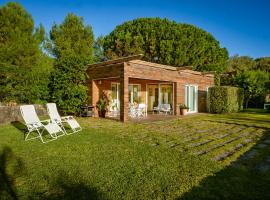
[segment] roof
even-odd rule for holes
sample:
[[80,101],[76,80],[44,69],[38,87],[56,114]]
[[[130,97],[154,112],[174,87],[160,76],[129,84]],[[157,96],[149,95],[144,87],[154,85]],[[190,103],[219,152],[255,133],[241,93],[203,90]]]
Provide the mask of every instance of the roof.
[[208,74],[212,74],[215,72],[201,72],[192,70],[193,67],[191,66],[184,66],[178,67],[167,65],[150,62],[144,61],[141,59],[145,56],[143,54],[140,54],[136,55],[125,57],[120,58],[106,61],[102,62],[94,63],[96,64],[90,64],[86,66],[91,67],[95,67],[112,65],[117,64],[125,63],[139,64],[148,66],[158,68],[175,71],[179,71],[184,73],[201,74],[199,75],[203,74],[207,75]]

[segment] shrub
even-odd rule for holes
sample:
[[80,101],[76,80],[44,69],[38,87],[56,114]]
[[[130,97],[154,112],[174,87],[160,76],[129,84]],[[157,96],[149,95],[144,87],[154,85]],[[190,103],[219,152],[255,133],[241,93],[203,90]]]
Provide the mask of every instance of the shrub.
[[209,111],[212,113],[228,113],[237,112],[243,109],[243,101],[244,97],[243,95],[243,91],[241,88],[226,86],[213,86],[215,87],[210,87],[208,91],[209,92],[208,97],[209,107]]

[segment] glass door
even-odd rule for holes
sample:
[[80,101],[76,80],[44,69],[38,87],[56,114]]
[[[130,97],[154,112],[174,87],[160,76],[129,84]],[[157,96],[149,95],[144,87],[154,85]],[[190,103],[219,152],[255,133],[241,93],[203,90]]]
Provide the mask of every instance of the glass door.
[[189,108],[189,112],[197,112],[197,86],[189,85],[188,84],[185,88],[185,103]]
[[152,111],[154,107],[157,107],[158,106],[159,96],[159,88],[157,84],[149,84],[148,87],[148,111]]
[[170,105],[172,109],[173,97],[173,93],[172,91],[173,89],[171,84],[161,84],[160,87],[160,104],[170,104]]

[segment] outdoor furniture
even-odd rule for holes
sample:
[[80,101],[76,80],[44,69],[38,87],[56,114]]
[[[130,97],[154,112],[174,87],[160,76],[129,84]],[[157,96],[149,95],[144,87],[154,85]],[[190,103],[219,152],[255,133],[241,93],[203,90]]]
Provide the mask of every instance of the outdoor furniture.
[[95,107],[91,105],[90,105],[85,104],[81,106],[80,115],[82,117],[94,117],[95,113],[94,111]]
[[135,106],[134,104],[130,103],[129,106],[129,115],[131,118],[135,118],[144,117],[147,115],[146,108],[147,108],[145,104],[142,103]]
[[152,113],[154,114],[156,112],[160,113],[161,107],[162,107],[160,103],[158,106],[154,107],[153,106]]
[[152,111],[153,113],[158,112],[158,113],[165,112],[163,113],[167,114],[172,112],[170,104],[160,104],[156,107],[154,107]]
[[[73,116],[69,116],[61,117],[59,114],[55,103],[48,103],[46,104],[48,113],[52,122],[58,124],[63,130],[67,135],[77,132],[82,130],[81,126],[79,124],[75,119]],[[70,127],[72,129],[72,133],[67,133],[63,125],[63,123],[67,123]]]
[[147,114],[146,109],[146,105],[142,103],[141,102],[138,106],[137,111],[137,116],[140,117],[145,117]]
[[137,116],[137,111],[134,105],[135,104],[129,103],[129,111],[128,115],[133,118],[136,118]]
[[[65,134],[63,131],[57,124],[49,122],[48,120],[42,121],[40,121],[36,113],[35,109],[33,105],[22,105],[24,106],[20,106],[20,108],[21,114],[25,122],[26,127],[27,125],[28,132],[25,138],[25,141],[35,139],[39,137],[43,144],[53,140],[58,139],[56,138]],[[48,141],[44,141],[42,136],[45,130],[48,132],[52,139]],[[31,133],[36,131],[38,134],[38,136],[34,137],[28,138]],[[61,132],[64,134],[58,135],[56,134],[59,133]]]
[[160,111],[160,112],[164,112],[167,116],[168,113],[171,113],[171,108],[170,104],[160,104],[162,105]]

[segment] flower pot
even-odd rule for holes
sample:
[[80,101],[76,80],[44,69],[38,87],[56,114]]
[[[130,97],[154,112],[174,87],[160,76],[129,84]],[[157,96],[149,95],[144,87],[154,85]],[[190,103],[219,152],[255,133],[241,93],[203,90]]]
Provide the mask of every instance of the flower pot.
[[180,114],[182,115],[186,115],[188,111],[188,109],[183,108],[181,109],[180,110]]
[[99,117],[104,118],[105,118],[106,114],[106,110],[102,110],[98,112],[99,116]]

